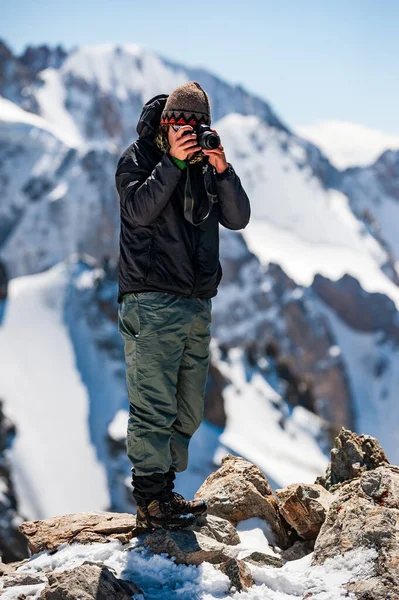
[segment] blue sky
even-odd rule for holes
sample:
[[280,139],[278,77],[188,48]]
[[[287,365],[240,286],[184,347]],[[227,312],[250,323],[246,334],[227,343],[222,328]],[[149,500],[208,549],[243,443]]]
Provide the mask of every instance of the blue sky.
[[269,100],[279,115],[291,126],[314,124],[320,121],[336,119],[358,123],[392,133],[399,133],[399,76],[399,0],[247,0],[243,1],[205,0],[189,1],[167,0],[71,0],[64,2],[49,0],[2,0],[0,36],[18,54],[29,44],[62,44],[67,48],[77,45],[111,42],[136,42],[169,58],[186,64],[204,67],[232,83],[239,83],[251,92]]

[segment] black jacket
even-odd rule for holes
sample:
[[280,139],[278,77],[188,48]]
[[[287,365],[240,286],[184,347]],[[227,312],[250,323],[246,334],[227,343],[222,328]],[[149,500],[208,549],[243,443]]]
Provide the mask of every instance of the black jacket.
[[[206,161],[190,164],[182,171],[167,153],[160,151],[153,140],[168,95],[162,94],[152,98],[144,105],[137,127],[138,139],[125,149],[118,162],[115,176],[116,186],[120,200],[120,252],[118,268],[118,302],[121,302],[122,295],[128,292],[163,291],[191,298],[210,298],[216,295],[222,272],[219,257],[219,222],[226,228],[237,230],[245,228],[250,218],[250,202],[230,162],[227,170],[220,174]],[[184,194],[187,170],[190,169],[192,195],[195,200],[194,223],[208,213],[209,203],[204,183],[204,164],[210,171],[209,175],[217,200],[213,205],[209,217],[197,227],[184,217]]]

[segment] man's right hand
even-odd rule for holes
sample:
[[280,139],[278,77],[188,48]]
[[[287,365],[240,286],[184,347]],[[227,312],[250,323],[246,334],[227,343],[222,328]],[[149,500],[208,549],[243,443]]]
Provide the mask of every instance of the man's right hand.
[[[177,131],[174,130],[172,126],[170,126],[168,140],[169,138],[170,147],[169,154],[180,160],[185,160],[188,155],[202,149],[197,142],[197,134],[195,133],[190,125],[184,125]],[[186,131],[190,130],[194,133],[182,135]]]

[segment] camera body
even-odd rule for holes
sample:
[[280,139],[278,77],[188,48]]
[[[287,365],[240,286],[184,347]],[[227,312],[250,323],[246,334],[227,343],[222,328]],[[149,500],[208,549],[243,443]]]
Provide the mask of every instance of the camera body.
[[[194,131],[197,135],[198,145],[207,150],[211,149],[215,149],[220,146],[221,141],[219,137],[216,133],[211,130],[210,126],[205,124],[201,124],[197,126],[192,126]],[[178,125],[173,125],[174,130],[177,131],[182,127]],[[182,134],[184,135],[193,133],[189,130],[187,130]]]

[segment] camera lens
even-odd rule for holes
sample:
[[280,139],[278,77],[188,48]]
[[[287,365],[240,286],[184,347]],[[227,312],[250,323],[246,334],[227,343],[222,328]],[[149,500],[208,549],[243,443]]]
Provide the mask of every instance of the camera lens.
[[207,149],[213,149],[217,148],[220,144],[220,139],[218,135],[211,131],[205,131],[201,133],[199,140],[199,145],[204,148]]

